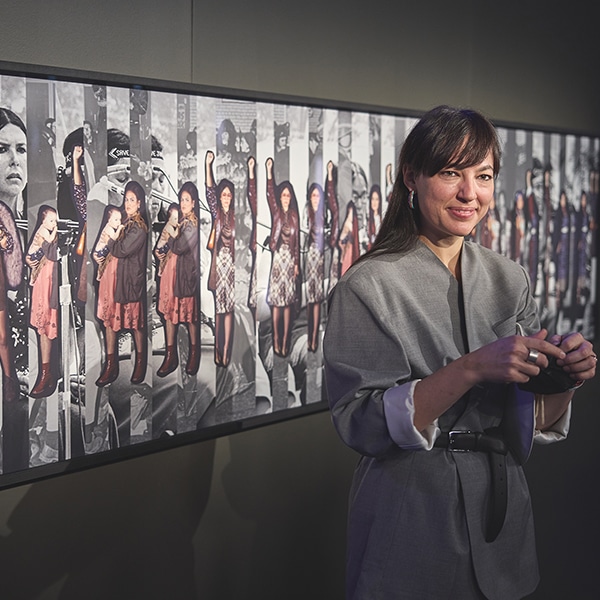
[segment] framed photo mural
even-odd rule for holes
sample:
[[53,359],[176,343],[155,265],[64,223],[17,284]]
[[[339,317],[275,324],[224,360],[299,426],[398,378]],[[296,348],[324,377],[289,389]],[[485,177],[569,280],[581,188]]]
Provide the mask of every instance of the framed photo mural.
[[[377,108],[325,105],[303,99],[276,98],[156,82],[124,81],[84,73],[0,64],[0,355],[2,383],[0,488],[221,435],[326,409],[321,350],[328,292],[356,257],[367,250],[376,236],[395,175],[395,164],[402,142],[419,115]],[[596,240],[600,138],[497,124],[503,143],[503,166],[496,185],[495,203],[472,237],[527,267],[545,326],[558,333],[576,328],[593,338],[596,294]]]

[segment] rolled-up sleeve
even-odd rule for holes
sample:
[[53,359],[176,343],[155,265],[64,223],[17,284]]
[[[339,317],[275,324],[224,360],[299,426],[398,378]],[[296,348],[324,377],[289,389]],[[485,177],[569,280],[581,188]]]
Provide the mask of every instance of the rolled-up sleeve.
[[383,406],[388,429],[391,437],[399,447],[409,450],[430,450],[439,434],[440,430],[436,420],[421,432],[414,427],[414,390],[419,380],[414,380],[389,389],[383,395]]

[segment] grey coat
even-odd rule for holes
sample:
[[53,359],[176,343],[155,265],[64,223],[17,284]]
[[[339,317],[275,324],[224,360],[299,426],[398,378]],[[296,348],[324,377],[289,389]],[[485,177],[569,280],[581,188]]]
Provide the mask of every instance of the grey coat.
[[425,244],[419,242],[414,250],[403,256],[392,255],[368,259],[348,270],[331,295],[324,348],[327,387],[334,424],[344,442],[361,454],[351,490],[348,529],[347,598],[355,600],[482,598],[508,600],[525,596],[537,587],[538,573],[530,499],[521,465],[529,455],[534,435],[534,397],[509,385],[491,384],[474,388],[439,419],[440,430],[469,429],[475,432],[500,425],[512,449],[508,457],[508,508],[504,527],[495,541],[488,544],[484,539],[490,483],[488,456],[481,452],[452,453],[443,449],[403,450],[393,441],[387,427],[383,396],[386,390],[422,379],[458,357],[502,337],[515,334],[519,322],[527,335],[540,327],[526,272],[521,266],[476,244],[465,242],[461,257],[462,287]]

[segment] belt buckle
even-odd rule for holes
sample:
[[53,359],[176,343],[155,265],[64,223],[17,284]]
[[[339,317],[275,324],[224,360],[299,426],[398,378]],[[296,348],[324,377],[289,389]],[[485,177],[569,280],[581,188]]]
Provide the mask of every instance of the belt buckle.
[[458,448],[454,445],[457,443],[458,436],[462,434],[470,434],[473,432],[470,430],[453,430],[448,432],[448,451],[455,452],[467,452],[470,450],[463,448]]

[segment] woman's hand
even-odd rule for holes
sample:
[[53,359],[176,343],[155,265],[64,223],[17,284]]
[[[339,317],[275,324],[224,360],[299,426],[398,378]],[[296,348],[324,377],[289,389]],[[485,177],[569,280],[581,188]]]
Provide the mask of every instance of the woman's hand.
[[597,357],[593,350],[593,345],[578,332],[574,332],[561,336],[556,334],[550,338],[550,342],[554,344],[566,353],[566,358],[557,360],[557,365],[563,368],[575,381],[584,381],[593,378],[596,373],[596,369]]
[[83,155],[84,150],[82,146],[78,145],[75,145],[73,149],[73,159],[74,163],[76,163],[80,160]]
[[25,257],[25,261],[28,266],[33,269],[34,268],[38,265],[40,261],[31,259],[29,254],[26,254]]
[[548,357],[554,357],[559,360],[565,360],[567,355],[565,350],[546,338],[548,332],[544,329],[531,336],[523,336],[517,335],[499,339],[464,356],[466,362],[465,366],[474,378],[474,384],[486,382],[505,383],[525,383],[540,373],[540,369],[548,366]]
[[266,161],[265,165],[267,174],[267,179],[273,179],[273,167],[274,163],[272,158],[269,157]]

